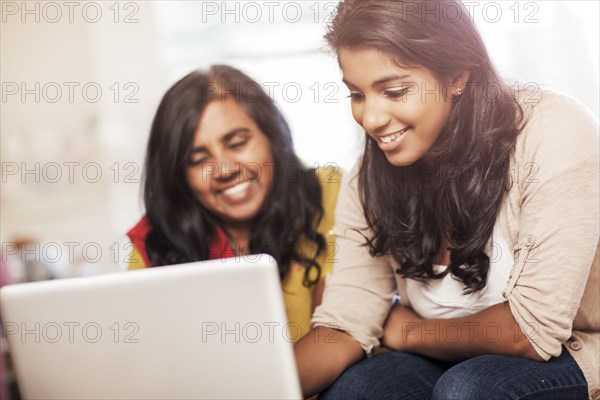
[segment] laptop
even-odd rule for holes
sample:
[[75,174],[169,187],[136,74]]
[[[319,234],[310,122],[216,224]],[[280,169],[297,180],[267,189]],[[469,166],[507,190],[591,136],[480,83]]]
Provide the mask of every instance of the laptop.
[[7,286],[0,291],[2,320],[21,394],[24,399],[296,399],[302,398],[292,348],[295,332],[287,322],[276,262],[268,254],[242,257],[95,276]]

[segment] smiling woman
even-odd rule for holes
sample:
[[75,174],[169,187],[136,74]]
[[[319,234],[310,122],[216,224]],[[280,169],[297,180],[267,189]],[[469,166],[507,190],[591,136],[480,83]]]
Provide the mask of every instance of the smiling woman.
[[[448,95],[451,89],[462,91],[469,76],[466,72],[453,82],[446,82],[442,85],[430,71],[424,68],[399,68],[393,58],[372,48],[360,48],[351,51],[347,48],[341,48],[338,54],[340,64],[344,72],[344,81],[351,93],[352,113],[355,120],[364,127],[366,132],[383,152],[390,163],[396,166],[409,165],[421,158],[436,141],[442,128],[450,113],[453,96]],[[372,76],[383,77],[370,82]],[[431,101],[425,101],[428,97]]]
[[227,66],[214,66],[208,72],[194,71],[178,81],[163,97],[154,119],[147,148],[144,180],[144,198],[147,214],[128,234],[134,246],[128,269],[134,269],[261,253],[271,254],[278,263],[289,321],[297,328],[296,340],[309,330],[309,320],[315,306],[319,303],[325,275],[331,270],[331,259],[326,257],[326,248],[333,247],[333,211],[337,198],[339,176],[336,170],[324,172],[305,168],[295,154],[289,128],[273,101],[256,82],[238,70]]
[[[342,185],[335,227],[339,260],[312,320],[314,329],[294,346],[304,394],[319,394],[319,399],[499,399],[600,398],[599,362],[600,322],[598,307],[600,269],[598,121],[576,100],[552,91],[508,86],[496,70],[464,4],[458,0],[342,0],[325,38],[336,53],[344,81],[349,90],[353,117],[366,134],[364,154]],[[383,345],[391,351],[361,360]],[[460,11],[456,19],[443,12],[449,9]]]
[[187,172],[187,179],[197,199],[211,212],[226,224],[230,237],[235,244],[236,253],[242,253],[248,250],[248,243],[252,220],[259,212],[272,184],[272,176],[270,169],[273,164],[272,150],[268,138],[232,97],[223,101],[213,101],[207,105],[195,135],[190,168]]

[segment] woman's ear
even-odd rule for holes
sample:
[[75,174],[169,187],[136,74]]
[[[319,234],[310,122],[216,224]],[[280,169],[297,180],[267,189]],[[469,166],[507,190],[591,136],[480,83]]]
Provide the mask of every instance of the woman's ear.
[[464,70],[460,75],[456,77],[453,83],[457,89],[460,89],[460,93],[464,91],[470,76],[470,71],[468,70]]
[[446,92],[450,99],[456,99],[461,96],[465,89],[470,76],[470,70],[464,70],[463,72],[454,77],[447,87],[447,92]]

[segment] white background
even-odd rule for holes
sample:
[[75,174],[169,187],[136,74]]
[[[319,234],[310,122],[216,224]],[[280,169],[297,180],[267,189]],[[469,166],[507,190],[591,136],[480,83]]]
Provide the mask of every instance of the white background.
[[[149,125],[162,95],[171,84],[191,70],[225,62],[240,68],[268,88],[291,125],[298,154],[310,165],[333,162],[348,170],[361,150],[362,133],[351,118],[346,90],[342,83],[335,58],[327,52],[322,36],[336,2],[319,1],[280,2],[122,1],[73,2],[1,1],[0,80],[2,84],[0,119],[2,176],[0,234],[4,252],[8,243],[27,237],[39,243],[40,254],[48,243],[71,246],[75,253],[61,262],[87,260],[88,274],[109,269],[108,264],[97,260],[94,251],[100,247],[104,257],[125,256],[115,245],[115,240],[137,222],[143,213],[139,183]],[[531,84],[564,92],[579,99],[598,117],[598,88],[599,10],[597,1],[466,1],[502,76],[511,84]],[[97,243],[88,254],[82,254],[83,246]]]

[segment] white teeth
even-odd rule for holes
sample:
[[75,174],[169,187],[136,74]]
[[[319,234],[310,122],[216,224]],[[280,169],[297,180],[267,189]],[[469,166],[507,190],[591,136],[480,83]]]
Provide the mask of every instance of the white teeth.
[[400,137],[409,129],[407,128],[406,128],[401,131],[388,136],[382,137],[378,139],[380,139],[382,143],[388,143],[399,138]]
[[250,185],[250,184],[249,180],[244,182],[240,183],[227,189],[222,192],[224,194],[230,196],[237,194],[243,191]]
[[400,136],[398,134],[395,134],[380,138],[383,143],[387,143],[391,142],[391,141],[396,139],[396,138]]

